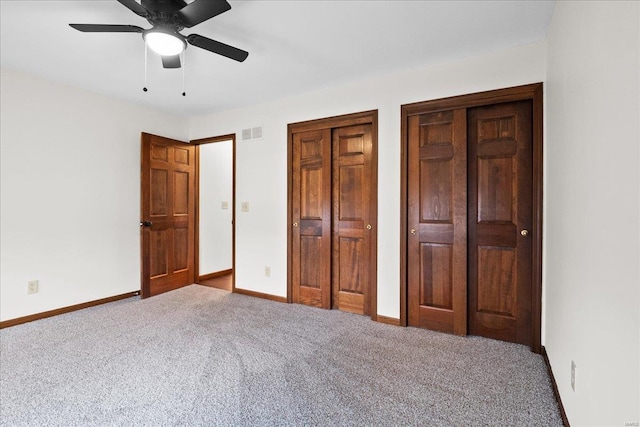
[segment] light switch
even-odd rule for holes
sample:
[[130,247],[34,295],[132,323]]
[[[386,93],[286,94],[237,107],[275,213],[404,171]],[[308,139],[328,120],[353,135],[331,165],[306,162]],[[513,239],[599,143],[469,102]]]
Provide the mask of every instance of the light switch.
[[222,203],[221,201],[221,209],[226,210],[227,210],[229,206],[228,207],[228,203],[227,201],[223,201]]
[[241,205],[241,211],[244,212],[249,212],[249,202],[242,202]]

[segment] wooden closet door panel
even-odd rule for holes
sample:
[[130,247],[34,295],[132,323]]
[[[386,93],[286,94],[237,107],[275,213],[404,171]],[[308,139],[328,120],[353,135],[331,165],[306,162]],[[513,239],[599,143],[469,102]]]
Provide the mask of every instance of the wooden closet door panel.
[[467,285],[466,266],[467,260],[466,209],[467,168],[466,151],[466,114],[464,109],[409,116],[408,121],[408,222],[409,227],[408,246],[408,325],[465,335],[466,331],[466,311]]
[[469,148],[469,334],[477,335],[529,345],[532,341],[531,317],[532,309],[531,240],[532,210],[532,105],[530,100],[476,108],[468,110]]
[[372,230],[371,222],[372,178],[372,125],[366,124],[334,129],[332,133],[333,149],[333,260],[332,264],[333,308],[360,314],[369,314],[370,300],[370,286],[373,266],[371,246]]
[[292,161],[293,187],[292,204],[293,209],[292,218],[294,225],[292,235],[292,302],[326,308],[331,308],[331,157],[331,133],[329,129],[315,131],[302,132],[293,134]]

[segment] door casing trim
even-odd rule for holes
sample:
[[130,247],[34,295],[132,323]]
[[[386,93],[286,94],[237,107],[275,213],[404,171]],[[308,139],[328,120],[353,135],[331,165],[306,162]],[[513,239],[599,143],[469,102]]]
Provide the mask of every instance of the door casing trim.
[[400,325],[407,326],[408,308],[407,294],[408,224],[408,116],[462,108],[469,108],[523,100],[531,100],[533,105],[532,122],[532,132],[533,166],[532,177],[533,201],[532,224],[532,335],[531,350],[541,354],[542,276],[542,237],[543,215],[543,83],[535,83],[526,85],[486,91],[482,92],[402,105],[401,110],[401,199],[400,242]]

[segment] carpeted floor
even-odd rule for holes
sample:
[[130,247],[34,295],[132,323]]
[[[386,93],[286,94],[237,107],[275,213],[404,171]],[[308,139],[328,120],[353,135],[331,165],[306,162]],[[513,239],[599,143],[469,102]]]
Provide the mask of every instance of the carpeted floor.
[[131,299],[0,330],[0,426],[226,426],[271,425],[342,426],[562,426],[542,357],[521,346],[475,337],[459,337],[413,328],[404,328],[373,322],[367,317],[297,305],[282,304],[195,285],[145,300]]

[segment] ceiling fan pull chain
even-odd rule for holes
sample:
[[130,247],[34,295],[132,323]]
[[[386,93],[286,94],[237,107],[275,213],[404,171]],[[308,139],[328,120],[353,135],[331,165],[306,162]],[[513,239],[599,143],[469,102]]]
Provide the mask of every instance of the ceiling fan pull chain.
[[186,48],[182,53],[182,64],[183,62],[182,69],[182,82],[183,90],[182,95],[183,97],[186,96],[185,85],[186,56]]
[[148,91],[147,86],[147,64],[148,48],[146,40],[144,44],[145,45],[144,62],[144,84],[143,91],[146,92]]

